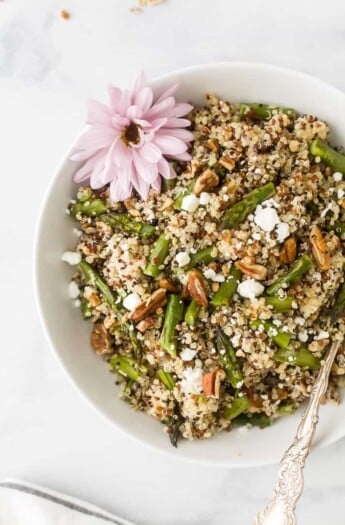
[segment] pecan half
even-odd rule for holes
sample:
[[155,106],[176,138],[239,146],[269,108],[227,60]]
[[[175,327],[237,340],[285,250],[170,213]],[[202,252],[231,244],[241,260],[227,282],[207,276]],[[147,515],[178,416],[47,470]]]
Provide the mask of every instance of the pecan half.
[[235,262],[235,266],[244,274],[257,280],[264,280],[267,275],[267,269],[263,265],[255,263],[255,258],[250,256],[246,256],[239,261]]
[[104,326],[103,322],[96,322],[93,327],[91,338],[91,345],[93,349],[96,353],[100,355],[104,355],[110,353],[112,353],[111,342],[110,334],[109,333]]
[[285,242],[281,251],[280,252],[280,261],[285,264],[291,264],[296,259],[297,251],[297,246],[296,239],[293,237],[289,237]]
[[175,293],[178,291],[178,286],[172,281],[166,278],[162,278],[159,280],[159,284],[160,288],[162,288],[168,291]]
[[232,171],[234,168],[236,164],[236,162],[234,158],[228,157],[222,157],[218,162],[229,171]]
[[206,397],[211,397],[219,398],[220,394],[220,389],[221,383],[225,376],[224,372],[220,369],[216,369],[203,375],[203,392]]
[[196,181],[193,191],[195,195],[199,196],[202,192],[206,192],[212,189],[218,185],[219,181],[219,177],[214,171],[210,169],[205,169],[199,176]]
[[330,252],[326,242],[322,235],[321,230],[317,226],[313,226],[310,235],[310,239],[312,251],[312,254],[315,260],[317,266],[319,270],[324,271],[329,270],[331,262]]
[[155,317],[146,317],[148,318],[144,319],[137,324],[136,327],[139,332],[144,333],[146,330],[155,326],[157,322],[157,318]]
[[167,301],[166,294],[166,289],[160,288],[150,296],[144,301],[138,305],[135,309],[129,316],[129,318],[135,321],[139,321],[145,318],[150,314],[155,312],[159,308],[165,305]]
[[193,270],[188,273],[187,287],[190,294],[194,300],[202,306],[207,307],[208,303],[207,290],[206,284],[200,272],[196,270]]

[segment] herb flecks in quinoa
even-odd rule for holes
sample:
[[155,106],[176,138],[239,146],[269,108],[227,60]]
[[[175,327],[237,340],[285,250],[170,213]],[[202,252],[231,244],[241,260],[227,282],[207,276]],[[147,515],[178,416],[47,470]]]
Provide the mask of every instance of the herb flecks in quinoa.
[[[323,160],[310,151],[328,140],[329,128],[325,122],[281,108],[255,114],[208,94],[206,107],[194,110],[192,117],[194,137],[191,162],[176,164],[178,178],[161,193],[151,191],[146,202],[134,196],[123,203],[111,203],[107,189],[97,191],[81,188],[71,209],[82,230],[75,251],[93,268],[106,285],[107,297],[102,294],[102,283],[76,275],[74,280],[80,291],[78,297],[84,316],[94,323],[94,346],[121,380],[121,396],[136,409],[146,412],[163,423],[174,444],[179,433],[189,439],[209,437],[236,424],[268,424],[283,413],[291,413],[310,393],[327,344],[345,326],[341,319],[333,329],[329,321],[337,290],[342,283],[345,260],[342,241],[345,221],[345,184],[341,173],[334,171],[327,149]],[[341,350],[334,364],[326,399],[338,401],[337,385],[339,377],[345,374],[345,356]]]

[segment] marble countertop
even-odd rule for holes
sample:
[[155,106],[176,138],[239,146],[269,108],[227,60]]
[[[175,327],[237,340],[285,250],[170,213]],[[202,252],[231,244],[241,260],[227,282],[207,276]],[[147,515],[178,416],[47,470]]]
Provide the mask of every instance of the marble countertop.
[[[125,86],[142,67],[152,77],[186,65],[223,60],[245,59],[277,64],[310,72],[345,90],[345,3],[339,0],[295,0],[287,2],[242,0],[167,0],[165,4],[145,9],[139,16],[129,10],[137,3],[133,0],[4,0],[0,4],[0,127],[1,145],[0,168],[2,184],[0,234],[0,276],[2,333],[0,379],[0,477],[19,477],[84,498],[131,519],[140,525],[240,525],[251,524],[255,513],[270,495],[276,471],[273,466],[239,471],[202,467],[173,461],[127,439],[87,405],[67,380],[49,349],[38,320],[32,289],[32,252],[34,229],[42,197],[59,160],[82,125],[86,98],[103,97],[108,81]],[[299,507],[299,523],[305,525],[344,524],[343,505],[345,490],[345,440],[331,447],[314,452],[308,461],[305,492]],[[61,9],[69,10],[72,18],[63,21],[59,15]]]

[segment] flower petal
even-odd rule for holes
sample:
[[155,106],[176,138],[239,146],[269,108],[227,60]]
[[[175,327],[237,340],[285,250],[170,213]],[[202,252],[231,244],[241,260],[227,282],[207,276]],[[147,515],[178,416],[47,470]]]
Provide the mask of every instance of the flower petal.
[[100,160],[104,158],[105,154],[104,151],[101,151],[96,153],[92,156],[78,169],[74,175],[74,181],[78,183],[83,181],[89,178],[90,174]]
[[126,112],[126,114],[127,118],[131,121],[136,121],[136,119],[140,119],[142,116],[143,112],[139,106],[137,105],[132,105],[130,106],[129,106]]
[[129,118],[118,115],[114,115],[112,118],[112,127],[117,131],[118,131],[122,132],[124,127],[128,126],[130,122]]
[[131,92],[128,90],[123,90],[121,96],[121,98],[119,104],[119,111],[118,111],[121,116],[126,116],[126,111],[129,105],[130,107],[131,103]]
[[172,155],[177,155],[183,153],[188,149],[188,145],[181,140],[177,138],[167,135],[162,135],[156,134],[153,140],[154,144],[156,144],[161,150],[163,154]]
[[110,106],[111,112],[115,112],[118,113],[119,111],[120,103],[122,95],[122,91],[120,88],[110,85],[108,87],[108,92],[110,100]]
[[194,140],[194,136],[192,132],[188,130],[176,128],[170,129],[164,127],[161,131],[163,133],[168,135],[179,139],[185,142],[191,142]]
[[132,89],[132,103],[136,103],[136,97],[140,91],[144,88],[147,83],[146,75],[145,75],[144,71],[140,71],[135,81],[134,85]]
[[151,184],[153,180],[157,179],[158,172],[158,168],[157,164],[146,162],[138,150],[134,150],[133,153],[133,162],[136,170],[136,174],[149,184]]
[[121,139],[117,141],[113,151],[113,156],[115,164],[119,167],[126,169],[128,169],[128,166],[131,164],[132,160],[132,149],[124,144],[122,140]]
[[131,179],[134,187],[135,189],[143,200],[146,200],[149,192],[150,186],[150,184],[148,183],[141,177],[137,174],[135,169],[134,168]]
[[151,184],[152,188],[156,190],[156,191],[160,193],[161,191],[162,180],[160,176],[157,176]]
[[107,127],[98,125],[97,127],[91,127],[80,136],[76,143],[76,149],[95,150],[110,146],[114,138],[114,129]]
[[162,155],[161,149],[151,142],[145,142],[141,148],[140,149],[140,153],[144,159],[146,161],[152,163],[156,163],[161,159]]
[[173,96],[176,91],[178,87],[178,85],[177,83],[173,85],[165,90],[159,97],[155,102],[155,104],[157,104],[167,98]]
[[163,100],[157,104],[153,105],[144,115],[144,118],[150,120],[158,118],[165,118],[170,110],[172,109],[175,103],[175,99],[173,97],[169,97],[169,98]]
[[133,188],[131,179],[127,172],[124,173],[120,172],[117,174],[117,178],[114,178],[110,184],[110,195],[111,199],[115,202],[123,201],[130,197],[132,193]]
[[186,103],[178,103],[174,105],[174,106],[169,112],[168,116],[171,117],[180,117],[185,115],[189,113],[193,108],[194,107],[190,104]]
[[111,115],[108,107],[100,102],[93,100],[89,100],[87,104],[87,124],[99,124],[107,126],[111,126]]
[[167,179],[171,179],[176,177],[177,176],[175,171],[169,162],[164,158],[163,158],[157,163],[159,173],[161,174],[163,178]]
[[166,127],[169,128],[179,128],[188,127],[191,125],[191,121],[187,119],[180,118],[174,117],[169,117],[167,118]]
[[175,160],[185,161],[189,161],[192,160],[192,156],[187,152],[185,152],[185,153],[173,155],[167,155],[168,159],[170,157]]
[[135,99],[135,104],[141,108],[143,115],[147,111],[148,111],[152,104],[153,99],[153,95],[152,88],[148,87],[145,87],[138,93]]

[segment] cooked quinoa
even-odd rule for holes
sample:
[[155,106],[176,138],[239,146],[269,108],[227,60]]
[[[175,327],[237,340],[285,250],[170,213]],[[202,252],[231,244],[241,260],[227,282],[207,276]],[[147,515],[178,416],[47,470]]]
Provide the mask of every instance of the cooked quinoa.
[[[81,263],[70,287],[70,293],[83,315],[93,323],[92,348],[105,360],[120,386],[120,395],[135,409],[145,412],[162,422],[174,445],[179,435],[188,439],[207,438],[224,429],[231,430],[235,424],[267,426],[283,414],[291,413],[309,396],[328,343],[344,331],[345,325],[341,320],[332,326],[330,316],[337,292],[343,281],[344,256],[341,223],[345,221],[345,182],[340,174],[309,152],[314,139],[328,140],[329,126],[314,116],[272,110],[265,120],[256,119],[254,113],[208,94],[206,106],[193,111],[191,118],[195,140],[192,147],[192,161],[176,164],[177,178],[159,193],[152,190],[145,202],[134,196],[123,203],[110,202],[108,189],[97,191],[82,187],[68,209],[79,224],[76,252],[64,254],[64,259],[73,264]],[[234,222],[233,208],[251,192],[262,187],[270,188],[270,196],[251,207],[251,211]],[[338,384],[345,371],[345,357],[342,350],[335,359],[326,399],[339,402]],[[280,285],[271,285],[299,265],[303,268],[298,277]]]

